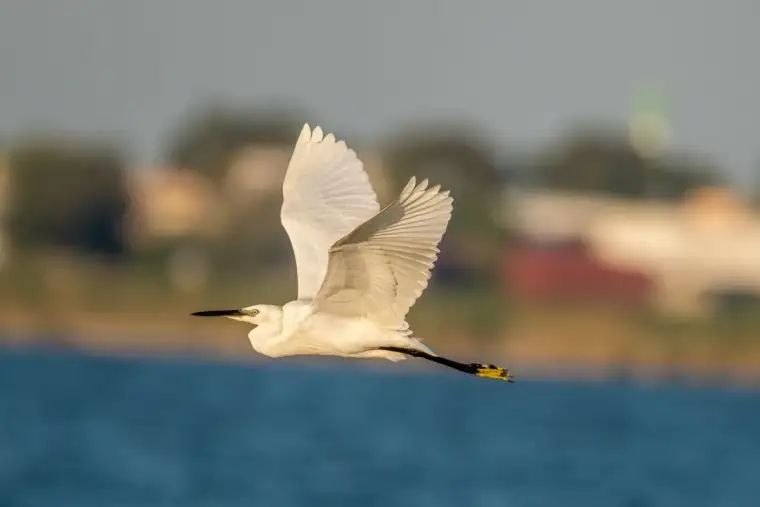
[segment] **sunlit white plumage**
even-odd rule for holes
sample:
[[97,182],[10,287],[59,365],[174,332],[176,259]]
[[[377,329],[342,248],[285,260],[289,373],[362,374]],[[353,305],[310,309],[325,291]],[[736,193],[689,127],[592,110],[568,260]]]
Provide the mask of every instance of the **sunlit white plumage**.
[[284,178],[281,220],[293,246],[298,276],[298,298],[283,306],[256,305],[237,310],[195,312],[198,316],[223,316],[256,325],[248,336],[254,349],[265,356],[324,355],[363,358],[383,358],[393,361],[403,360],[408,355],[422,357],[475,375],[510,380],[511,376],[506,370],[489,365],[459,363],[439,356],[413,335],[406,321],[406,314],[427,286],[438,252],[438,247],[451,216],[452,198],[437,186],[429,187],[427,179],[419,183],[413,177],[394,201],[381,210],[362,163],[354,152],[332,134],[324,135],[320,126],[312,130],[305,124],[298,139]]

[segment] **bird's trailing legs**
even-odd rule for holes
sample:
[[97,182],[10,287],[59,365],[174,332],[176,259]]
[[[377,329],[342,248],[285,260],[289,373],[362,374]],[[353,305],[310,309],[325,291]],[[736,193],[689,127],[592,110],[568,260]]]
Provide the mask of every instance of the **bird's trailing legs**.
[[400,353],[415,357],[421,358],[452,368],[465,373],[481,377],[502,380],[512,383],[514,378],[507,369],[501,368],[493,365],[474,363],[462,363],[443,357],[435,355],[422,351],[400,347],[378,347],[383,350]]

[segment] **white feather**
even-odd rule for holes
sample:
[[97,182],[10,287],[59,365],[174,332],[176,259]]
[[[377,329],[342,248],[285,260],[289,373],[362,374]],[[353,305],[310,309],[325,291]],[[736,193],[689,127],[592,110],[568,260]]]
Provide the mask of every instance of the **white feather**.
[[325,276],[328,260],[328,250],[335,242],[378,212],[379,208],[376,197],[362,163],[353,150],[348,149],[344,141],[336,141],[333,134],[323,135],[321,128],[317,126],[313,131],[305,124],[297,141],[283,184],[283,204],[281,210],[281,220],[293,246],[298,274],[298,299],[309,300],[314,298]]
[[316,310],[348,317],[365,317],[384,329],[402,330],[406,328],[405,318],[408,311],[427,286],[431,270],[439,252],[438,247],[451,216],[452,198],[438,187],[427,188],[427,179],[419,184],[412,178],[396,200],[371,219],[359,226],[331,248],[327,275],[315,301]]

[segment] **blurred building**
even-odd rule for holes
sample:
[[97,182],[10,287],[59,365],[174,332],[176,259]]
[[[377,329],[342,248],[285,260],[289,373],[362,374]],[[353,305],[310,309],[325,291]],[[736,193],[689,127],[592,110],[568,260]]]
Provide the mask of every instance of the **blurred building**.
[[285,146],[279,145],[253,145],[244,148],[237,153],[227,171],[223,184],[225,194],[231,199],[230,204],[237,205],[245,205],[262,198],[280,193],[285,173],[292,150]]
[[146,168],[134,169],[128,172],[128,183],[132,202],[129,227],[130,243],[139,248],[149,248],[155,245],[172,244],[166,260],[166,270],[169,280],[174,288],[183,292],[197,292],[206,287],[210,274],[210,267],[204,250],[198,243],[220,234],[224,231],[227,213],[218,192],[208,179],[195,171],[182,168],[159,166]]
[[128,182],[132,205],[129,230],[131,242],[136,245],[147,245],[155,240],[211,236],[224,229],[226,212],[221,197],[209,180],[197,172],[188,169],[159,166],[155,167],[134,169],[128,172]]
[[[509,280],[524,289],[526,277],[545,276],[544,287],[561,286],[561,291],[573,290],[579,298],[590,285],[614,297],[638,294],[629,301],[639,303],[647,292],[645,278],[652,281],[651,303],[662,312],[684,316],[706,316],[725,306],[726,301],[741,299],[760,300],[760,215],[731,192],[721,188],[705,188],[694,191],[681,203],[672,203],[620,199],[597,195],[554,192],[542,190],[522,190],[509,192],[503,212],[503,223],[519,237],[518,248],[510,259]],[[572,249],[560,247],[574,242],[585,247]],[[574,270],[573,278],[566,273],[568,269]],[[546,253],[553,244],[553,254]],[[594,282],[601,277],[608,282]]]

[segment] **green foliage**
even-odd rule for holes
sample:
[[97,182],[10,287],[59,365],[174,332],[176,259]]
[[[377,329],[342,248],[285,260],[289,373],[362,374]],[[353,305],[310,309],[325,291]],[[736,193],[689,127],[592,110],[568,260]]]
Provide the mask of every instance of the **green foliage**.
[[230,272],[244,273],[248,276],[255,277],[273,269],[292,267],[295,262],[290,241],[280,221],[280,207],[282,203],[282,196],[278,193],[273,195],[261,196],[257,199],[253,200],[231,217],[231,221],[226,236],[220,239],[211,254],[216,265],[221,269]]
[[39,138],[11,149],[9,160],[7,225],[13,246],[25,249],[40,249],[66,247],[85,253],[104,254],[110,256],[122,254],[125,249],[124,220],[129,204],[128,192],[124,177],[125,162],[119,150],[105,143],[75,143],[58,140]]
[[696,187],[718,184],[717,171],[702,162],[686,158],[668,157],[661,159],[648,159],[640,157],[624,136],[608,129],[594,128],[577,130],[553,148],[542,155],[535,167],[535,182],[538,186],[556,190],[594,192],[600,192],[622,197],[635,198],[648,198],[681,199],[687,191]]
[[755,208],[760,208],[760,164],[758,164],[754,180],[750,189],[750,199]]

